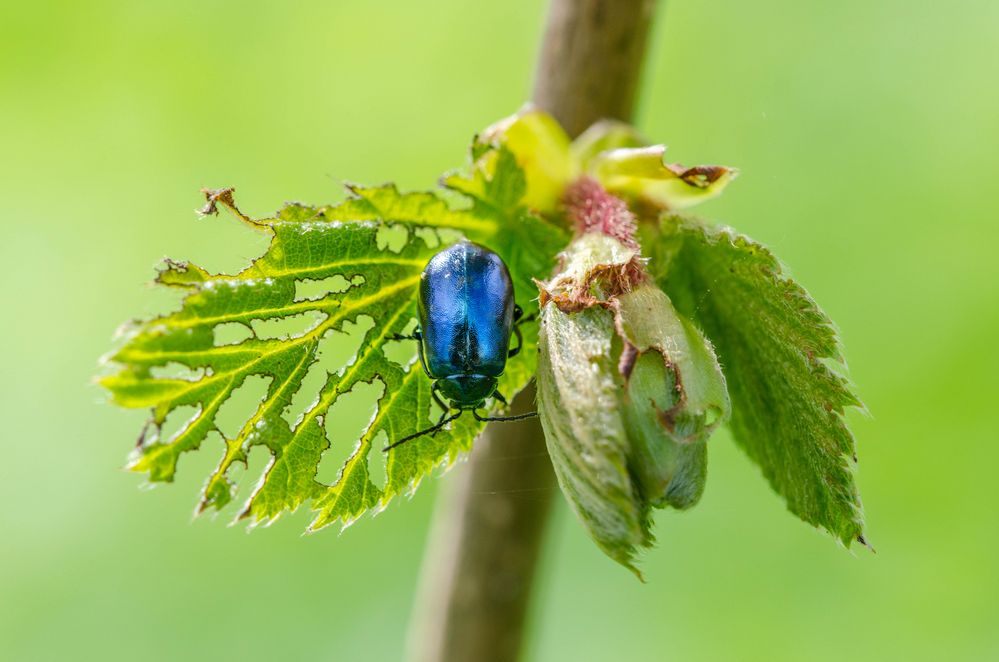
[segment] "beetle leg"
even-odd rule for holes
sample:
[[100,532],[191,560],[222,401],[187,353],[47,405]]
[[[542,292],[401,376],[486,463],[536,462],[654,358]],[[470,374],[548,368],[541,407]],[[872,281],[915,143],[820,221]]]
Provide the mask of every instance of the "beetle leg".
[[435,434],[447,424],[461,416],[465,410],[458,410],[458,412],[450,416],[445,416],[440,419],[438,423],[428,428],[408,436],[383,448],[384,453],[407,442],[427,434]]
[[419,329],[414,331],[414,339],[418,340],[418,354],[420,361],[425,373],[429,378],[433,379],[430,372],[423,349],[422,336],[420,333]]
[[512,330],[518,341],[517,346],[508,351],[508,359],[515,356],[522,350],[523,342],[522,333],[520,329],[521,324],[533,321],[538,317],[534,312],[530,316],[524,317],[523,309],[519,305],[515,304],[514,309]]
[[504,405],[509,407],[509,404],[505,397],[498,391],[494,391],[492,397]]
[[[438,420],[437,424],[433,427],[431,432],[429,433],[431,437],[434,437],[443,427],[446,423],[446,420],[449,414],[449,410],[445,409],[442,413]],[[457,416],[453,417],[456,418]]]
[[432,378],[423,352],[422,335],[420,328],[418,326],[410,335],[394,334],[386,339],[394,341],[413,340],[418,341],[418,353],[422,367],[427,376]]
[[439,382],[433,381],[431,388],[431,396],[441,409],[443,413],[442,417],[450,411],[450,407],[441,399],[439,392]]
[[508,358],[511,358],[515,356],[520,352],[522,348],[523,342],[522,334],[518,325],[513,325],[513,332],[518,342],[516,347],[509,350],[508,354]]
[[396,333],[386,339],[394,341],[409,340],[415,340],[419,341],[422,340],[422,335],[418,326],[411,334],[407,335]]
[[480,416],[477,411],[473,409],[473,415],[477,421],[484,422],[497,422],[516,421],[538,416],[538,412],[531,412],[524,414],[517,415],[496,417]]

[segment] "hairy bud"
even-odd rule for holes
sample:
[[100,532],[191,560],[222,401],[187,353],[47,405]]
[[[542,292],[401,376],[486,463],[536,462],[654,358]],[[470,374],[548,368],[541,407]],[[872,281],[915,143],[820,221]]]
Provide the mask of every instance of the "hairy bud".
[[691,507],[702,494],[706,473],[706,439],[729,414],[730,407],[724,378],[710,343],[690,322],[678,314],[667,295],[649,279],[635,241],[621,230],[633,226],[624,206],[612,209],[615,198],[585,180],[566,196],[569,213],[576,221],[579,233],[563,254],[561,271],[547,283],[539,283],[542,320],[539,342],[538,399],[540,417],[559,482],[572,507],[599,546],[613,558],[636,572],[633,559],[638,548],[652,544],[650,509]]

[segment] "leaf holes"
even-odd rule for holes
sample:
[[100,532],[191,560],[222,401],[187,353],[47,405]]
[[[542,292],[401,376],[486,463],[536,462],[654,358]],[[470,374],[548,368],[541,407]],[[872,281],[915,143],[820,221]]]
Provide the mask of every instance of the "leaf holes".
[[[348,392],[341,395],[328,410],[324,422],[325,431],[331,447],[325,451],[318,466],[317,480],[328,485],[335,483],[343,467],[357,449],[360,437],[372,422],[376,414],[378,400],[384,394],[385,386],[381,380],[376,379],[371,383],[358,383]],[[377,478],[384,484],[384,469]],[[372,475],[372,482],[377,477]]]
[[214,346],[221,346],[238,344],[247,340],[254,336],[253,330],[246,324],[239,322],[227,322],[216,325],[213,330],[214,336]]
[[360,315],[353,321],[345,321],[339,330],[333,334],[324,334],[325,347],[321,340],[319,351],[321,359],[327,361],[335,366],[333,372],[340,371],[345,367],[355,362],[362,343],[366,335],[375,325],[375,321],[370,315]]
[[427,227],[417,227],[414,232],[415,236],[423,240],[427,247],[431,249],[436,248],[441,244],[441,239],[437,230]]
[[254,319],[250,323],[256,338],[267,340],[271,339],[284,340],[301,337],[316,328],[328,317],[327,313],[314,310],[310,310],[299,314],[284,317],[267,319]]
[[[385,342],[382,347],[385,356],[388,360],[398,364],[404,368],[407,368],[418,359],[418,343],[416,340],[407,339],[403,340],[390,340]],[[401,335],[411,335],[417,325],[415,318],[410,321]]]
[[466,238],[460,231],[449,228],[439,228],[436,232],[441,245],[447,246],[458,242]]
[[273,455],[268,448],[262,445],[253,445],[247,451],[247,457],[245,467],[242,462],[237,462],[230,470],[230,482],[234,483],[233,495],[246,495],[246,500],[240,504],[238,513],[242,513],[248,500],[257,489],[265,475],[273,460]]
[[170,362],[161,366],[153,366],[150,371],[151,375],[157,379],[177,379],[189,381],[198,381],[207,376],[210,376],[212,372],[210,368],[204,367],[194,368],[178,362]]
[[[377,486],[380,490],[384,491],[387,481],[387,467],[388,453],[382,451],[383,448],[389,444],[388,434],[385,429],[381,429],[374,437],[367,458],[369,473],[369,477],[372,483]],[[375,513],[379,512],[382,508],[378,508]]]
[[361,275],[355,275],[349,280],[342,275],[338,274],[322,279],[300,279],[295,282],[296,291],[294,300],[298,302],[309,300],[313,301],[321,299],[330,294],[342,294],[353,287],[357,287],[364,284],[365,278]]
[[383,224],[378,227],[376,238],[376,243],[378,250],[383,251],[387,249],[394,253],[400,253],[409,239],[409,232],[407,226],[397,223],[395,224]]
[[144,444],[159,443],[169,443],[182,433],[200,414],[202,407],[195,405],[185,405],[176,407],[169,412],[158,430],[152,430],[151,436],[148,432]]
[[232,391],[227,400],[219,407],[214,420],[215,425],[227,439],[235,439],[248,420],[253,416],[266,396],[272,378],[268,376],[252,375],[245,379],[241,385]]
[[363,339],[369,330],[374,327],[374,319],[369,316],[360,315],[355,322],[345,321],[340,330],[330,330],[324,333],[319,342],[315,361],[308,371],[290,404],[282,413],[282,417],[292,428],[296,427],[305,412],[317,401],[320,391],[328,380],[328,375],[342,372],[346,366],[354,362]]

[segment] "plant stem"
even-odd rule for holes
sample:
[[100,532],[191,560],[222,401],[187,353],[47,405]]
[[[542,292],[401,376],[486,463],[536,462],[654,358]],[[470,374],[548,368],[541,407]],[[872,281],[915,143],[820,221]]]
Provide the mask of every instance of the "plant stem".
[[[530,595],[543,537],[557,486],[538,419],[528,419],[518,423],[491,423],[477,441],[467,464],[456,468],[442,490],[423,565],[419,590],[409,634],[409,659],[415,662],[510,662],[519,658]],[[552,114],[573,137],[601,118],[630,119],[655,0],[552,0],[538,64],[533,96],[534,104]],[[513,400],[512,411],[518,413],[534,410],[535,391],[533,383]]]
[[552,0],[545,34],[538,63],[533,98],[534,104],[553,115],[573,138],[597,120],[611,118],[631,121],[648,35],[657,0]]
[[[537,560],[556,485],[540,424],[534,418],[519,422],[490,424],[476,442],[467,465],[456,467],[441,491],[421,574],[421,585],[410,631],[410,659],[415,662],[508,661],[517,658]],[[533,383],[511,403],[514,414],[534,410]]]

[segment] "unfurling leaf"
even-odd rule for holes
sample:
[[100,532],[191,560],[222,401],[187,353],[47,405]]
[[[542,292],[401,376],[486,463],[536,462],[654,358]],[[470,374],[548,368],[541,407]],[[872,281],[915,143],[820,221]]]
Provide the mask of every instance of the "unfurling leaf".
[[559,124],[549,115],[527,105],[521,111],[490,126],[477,137],[472,151],[476,156],[502,148],[508,150],[523,168],[528,186],[524,201],[530,208],[548,216],[559,211],[565,193],[582,177],[593,179],[613,195],[659,209],[685,209],[719,195],[738,173],[735,169],[716,165],[686,166],[665,162],[665,145],[648,145],[633,127],[618,120],[598,121],[572,142]]
[[598,180],[612,194],[632,199],[641,204],[667,209],[684,209],[718,195],[737,174],[736,170],[724,166],[708,165],[690,167],[664,162],[666,148],[661,145],[643,147],[614,149],[597,154],[589,161],[587,173]]
[[727,228],[715,228],[694,220],[665,215],[658,223],[643,224],[642,243],[650,255],[649,268],[680,311],[698,323],[713,342],[725,371],[733,404],[730,426],[736,440],[761,469],[775,490],[785,498],[789,509],[806,522],[825,529],[849,546],[854,539],[864,543],[861,505],[851,466],[856,461],[854,440],[844,421],[845,408],[862,406],[847,381],[832,368],[842,357],[834,325],[799,284],[787,277],[777,259],[764,246]]
[[[233,499],[235,487],[228,474],[236,463],[245,464],[252,447],[266,448],[272,458],[239,514],[255,522],[270,521],[310,500],[316,515],[310,530],[338,521],[348,524],[366,510],[382,508],[396,494],[411,492],[426,474],[468,450],[481,425],[468,415],[435,436],[423,436],[393,450],[386,459],[384,477],[371,476],[370,455],[385,445],[430,425],[430,383],[415,357],[400,364],[385,354],[388,340],[413,327],[420,274],[428,259],[445,244],[464,237],[490,247],[504,259],[515,283],[517,301],[528,313],[535,309],[533,279],[550,273],[554,256],[565,242],[563,231],[535,216],[524,200],[528,187],[516,157],[501,145],[479,149],[469,177],[452,176],[447,184],[461,198],[450,205],[433,193],[401,193],[391,186],[371,188],[352,187],[347,201],[327,208],[290,204],[270,219],[252,220],[237,210],[230,189],[209,192],[205,214],[224,206],[250,225],[272,235],[267,252],[237,275],[213,274],[192,264],[168,261],[156,281],[187,292],[180,310],[132,326],[122,347],[108,357],[116,372],[100,380],[118,405],[151,409],[151,419],[129,466],[156,481],[172,481],[180,457],[208,442],[216,446],[222,458],[205,486],[198,509],[221,508]],[[381,388],[375,412],[331,485],[317,481],[317,467],[330,445],[326,431],[336,426],[330,407],[360,384],[375,384]],[[526,385],[536,370],[536,323],[525,324],[523,349],[500,380],[500,391],[512,396]],[[218,415],[236,391],[254,380],[267,382],[264,396],[236,431],[223,432]],[[324,354],[347,329],[366,329],[354,354],[338,365],[325,365]],[[162,439],[159,434],[169,414],[193,411],[177,433]]]
[[541,335],[538,374],[538,405],[547,445],[561,489],[568,503],[594,540],[610,557],[636,572],[633,561],[637,548],[650,545],[653,539],[649,530],[648,504],[641,499],[629,471],[629,443],[624,420],[620,412],[620,384],[615,378],[616,364],[612,354],[614,333],[612,313],[602,308],[588,308],[575,313],[564,313],[553,301],[545,306]]

